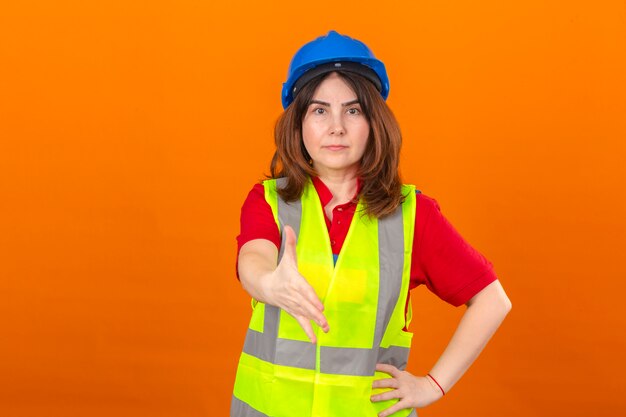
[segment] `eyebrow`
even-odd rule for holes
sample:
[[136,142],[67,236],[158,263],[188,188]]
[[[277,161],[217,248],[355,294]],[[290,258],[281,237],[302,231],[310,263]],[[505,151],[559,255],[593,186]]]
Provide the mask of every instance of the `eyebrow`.
[[[312,99],[310,104],[318,104],[330,107],[330,103],[329,103],[319,100]],[[358,99],[356,99],[343,103],[342,104],[343,107],[348,106],[354,104],[360,104]]]

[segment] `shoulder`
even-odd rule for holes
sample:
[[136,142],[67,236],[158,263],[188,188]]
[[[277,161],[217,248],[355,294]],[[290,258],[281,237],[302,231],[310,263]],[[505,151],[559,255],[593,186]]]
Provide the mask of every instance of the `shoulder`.
[[261,200],[265,201],[265,191],[263,183],[256,183],[249,192],[245,202],[244,203],[245,206],[248,203],[258,203],[260,199]]
[[416,227],[421,223],[428,219],[433,211],[440,213],[440,207],[436,199],[427,194],[423,193],[419,188],[414,185],[409,183],[402,184],[402,193],[405,198],[406,203],[407,199],[414,201],[416,214]]
[[440,207],[439,204],[435,198],[423,193],[416,189],[416,200],[419,211],[420,207],[425,210],[435,210],[440,211]]
[[267,189],[275,189],[284,186],[287,180],[286,178],[268,178],[270,179],[265,179],[253,185],[252,189],[250,190],[249,195],[255,196],[264,195]]
[[426,212],[434,210],[440,211],[440,207],[436,199],[424,193],[417,187],[411,184],[403,184],[403,188],[409,190],[413,190],[415,194],[416,208],[416,212]]
[[[415,232],[421,234],[428,230],[433,231],[437,230],[437,233],[445,232],[446,226],[450,226],[448,220],[444,215],[436,198],[422,192],[416,192],[415,213]],[[448,233],[442,233],[445,235]]]
[[272,241],[278,247],[280,242],[280,238],[276,222],[270,206],[266,200],[265,195],[265,190],[263,184],[259,183],[253,186],[243,204],[241,209],[240,226],[240,235],[237,237],[239,249],[248,241],[256,239],[266,239]]
[[261,183],[256,183],[251,189],[241,207],[241,217],[240,217],[242,229],[241,229],[244,234],[251,229],[256,229],[256,225],[260,223],[265,223],[264,219],[273,219],[271,208],[266,199],[264,187]]

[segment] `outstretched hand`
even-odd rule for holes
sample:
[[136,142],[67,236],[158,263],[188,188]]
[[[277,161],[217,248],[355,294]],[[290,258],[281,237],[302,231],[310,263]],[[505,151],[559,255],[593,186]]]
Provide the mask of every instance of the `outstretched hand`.
[[269,303],[282,309],[295,318],[308,336],[312,343],[316,343],[316,337],[311,324],[311,319],[325,332],[329,332],[329,325],[323,313],[324,307],[314,289],[299,272],[297,267],[296,246],[296,234],[290,226],[285,226],[283,233],[285,233],[285,246],[282,258],[276,269],[271,273],[265,283],[265,291]]
[[378,379],[373,382],[372,388],[391,388],[391,390],[372,396],[371,401],[375,402],[393,399],[400,399],[397,403],[378,414],[379,417],[386,417],[402,409],[411,408],[421,408],[433,403],[443,396],[440,390],[432,383],[428,377],[418,377],[414,376],[408,372],[400,370],[394,366],[386,364],[377,364],[376,370],[382,372],[389,374],[392,378]]

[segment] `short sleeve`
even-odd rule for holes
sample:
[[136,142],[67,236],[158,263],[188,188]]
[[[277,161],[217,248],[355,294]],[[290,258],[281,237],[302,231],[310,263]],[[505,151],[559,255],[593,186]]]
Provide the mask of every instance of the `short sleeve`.
[[245,200],[241,210],[240,225],[240,233],[237,237],[238,246],[238,250],[248,241],[256,239],[267,239],[274,243],[278,248],[280,245],[280,234],[270,207],[265,198],[265,192],[262,184],[255,184]]
[[411,288],[422,284],[426,285],[429,290],[443,300],[455,306],[463,305],[486,286],[497,279],[491,263],[478,251],[465,241],[459,233],[443,215],[436,200],[421,193],[417,195],[415,232],[413,247],[411,271]]
[[243,245],[247,242],[256,239],[265,239],[270,241],[280,248],[280,234],[272,213],[271,208],[265,199],[265,192],[262,184],[255,184],[245,200],[241,210],[240,225],[240,233],[237,237],[237,255]]

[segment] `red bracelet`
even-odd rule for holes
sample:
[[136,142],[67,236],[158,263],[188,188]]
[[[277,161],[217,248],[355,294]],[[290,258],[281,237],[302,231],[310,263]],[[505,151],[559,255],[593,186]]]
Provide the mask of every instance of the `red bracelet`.
[[429,372],[427,375],[428,376],[437,384],[437,385],[440,389],[443,395],[445,395],[445,393],[443,389],[440,385]]

